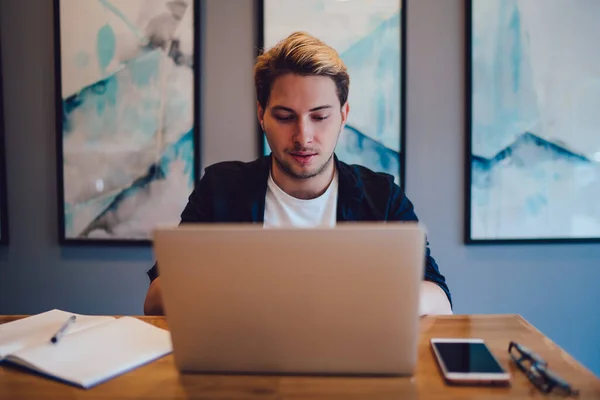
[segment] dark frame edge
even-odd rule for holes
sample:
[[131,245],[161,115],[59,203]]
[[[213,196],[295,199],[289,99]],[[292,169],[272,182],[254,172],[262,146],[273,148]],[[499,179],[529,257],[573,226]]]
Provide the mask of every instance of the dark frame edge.
[[63,122],[62,89],[61,41],[60,26],[60,0],[53,0],[53,10],[54,58],[55,106],[55,133],[56,145],[55,149],[56,153],[57,205],[58,225],[57,223],[58,235],[58,240],[60,245],[69,244],[69,240],[65,236],[64,186],[63,153],[63,144],[62,140]]
[[471,66],[472,60],[472,46],[471,42],[472,34],[472,5],[471,0],[464,0],[465,20],[464,19],[465,37],[464,35],[465,55],[464,60],[465,64],[464,68],[465,88],[464,96],[465,102],[464,119],[465,128],[464,167],[464,188],[463,192],[465,197],[464,206],[464,244],[473,244],[474,242],[471,236],[471,219],[472,159],[471,155],[472,149],[472,134],[471,136],[472,125],[471,121],[472,115],[471,111],[472,103],[472,70]]
[[493,245],[521,245],[544,244],[553,245],[562,244],[566,245],[581,244],[596,244],[600,243],[600,238],[586,238],[582,237],[580,238],[571,238],[573,239],[565,238],[517,238],[495,239],[476,239],[470,238],[467,244],[476,246]]
[[194,14],[193,18],[194,22],[194,77],[194,105],[193,109],[194,121],[194,167],[193,171],[195,184],[194,189],[198,186],[201,178],[202,164],[201,144],[203,135],[202,128],[202,90],[203,84],[201,72],[204,60],[203,47],[202,41],[205,36],[204,33],[205,25],[203,21],[205,3],[204,0],[193,0],[194,10]]
[[406,102],[407,96],[407,67],[408,45],[407,35],[408,33],[408,6],[409,0],[401,0],[401,30],[400,55],[401,59],[400,66],[401,71],[400,92],[400,99],[401,105],[399,110],[401,119],[399,135],[400,143],[399,161],[400,169],[399,177],[400,181],[398,184],[403,191],[406,191],[406,163],[406,154],[407,136],[406,132],[407,122],[407,106]]
[[[255,0],[254,5],[255,37],[254,35],[255,47],[255,57],[258,57],[262,53],[264,45],[264,0]],[[256,122],[257,142],[257,148],[259,157],[265,156],[265,142],[264,133],[261,127],[260,123],[257,118]]]
[[10,243],[9,228],[8,201],[7,176],[6,149],[5,141],[6,131],[5,127],[4,98],[4,84],[3,86],[4,75],[2,65],[2,47],[0,43],[0,188],[2,188],[0,191],[0,245],[7,245]]

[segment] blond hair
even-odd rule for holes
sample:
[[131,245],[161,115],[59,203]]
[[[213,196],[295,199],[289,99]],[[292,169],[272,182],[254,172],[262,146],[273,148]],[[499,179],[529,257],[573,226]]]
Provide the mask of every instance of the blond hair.
[[328,76],[335,82],[341,106],[346,103],[348,96],[350,79],[345,65],[339,56],[336,50],[310,34],[303,32],[294,32],[267,51],[258,56],[254,69],[254,77],[257,100],[263,108],[266,108],[272,85],[276,78],[287,73],[292,73],[300,75],[307,75]]

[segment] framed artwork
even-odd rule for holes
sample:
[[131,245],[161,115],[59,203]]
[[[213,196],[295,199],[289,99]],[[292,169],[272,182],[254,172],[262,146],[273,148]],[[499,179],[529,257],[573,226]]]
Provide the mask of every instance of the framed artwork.
[[158,225],[179,225],[180,216],[199,177],[199,94],[200,10],[197,0],[55,0],[55,36],[57,123],[57,161],[59,201],[59,235],[61,243],[108,244],[150,244],[152,231]]
[[598,50],[600,2],[592,0],[575,0],[565,3],[558,0],[466,0],[467,127],[466,172],[466,243],[575,242],[600,241],[600,55]]
[[[376,171],[390,173],[394,178],[396,183],[403,187],[405,162],[402,152],[404,148],[405,102],[406,0],[363,0],[341,1],[309,0],[258,0],[258,50],[269,48],[295,31],[304,31],[315,36],[334,48],[347,66],[350,77],[349,103],[350,111],[347,124],[340,136],[336,150],[336,154],[340,160],[352,164],[359,164]],[[261,154],[270,154],[270,149],[263,131],[259,129],[259,147]]]
[[3,84],[2,61],[0,55],[0,244],[8,244],[9,235],[8,230],[8,218],[7,195],[6,166],[5,135],[4,113],[3,92]]

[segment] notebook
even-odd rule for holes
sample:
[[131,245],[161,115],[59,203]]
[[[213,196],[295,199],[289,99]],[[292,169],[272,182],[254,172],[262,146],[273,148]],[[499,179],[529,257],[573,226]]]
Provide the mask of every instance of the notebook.
[[[172,352],[172,345],[169,331],[157,327],[133,317],[121,317],[80,315],[56,309],[0,325],[0,362],[10,362],[58,380],[87,389],[163,356]],[[51,339],[73,314],[76,320],[70,324],[56,343],[52,343]]]

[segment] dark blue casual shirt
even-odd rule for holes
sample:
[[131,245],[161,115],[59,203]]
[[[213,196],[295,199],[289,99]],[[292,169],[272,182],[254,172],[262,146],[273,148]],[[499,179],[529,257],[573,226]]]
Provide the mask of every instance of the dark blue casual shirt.
[[[181,215],[181,223],[229,222],[234,223],[262,223],[264,218],[265,202],[268,180],[271,164],[271,155],[249,162],[233,161],[217,163],[206,168],[204,175],[189,197],[188,202]],[[376,172],[358,165],[349,165],[334,157],[338,175],[337,222],[407,221],[418,221],[411,202],[389,174]],[[446,294],[451,305],[451,295],[445,280],[432,256],[427,242],[425,254],[425,268],[424,279],[436,283]],[[159,275],[156,263],[148,272],[151,282]]]

